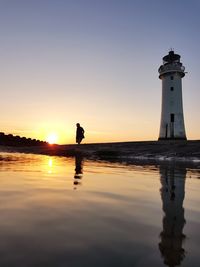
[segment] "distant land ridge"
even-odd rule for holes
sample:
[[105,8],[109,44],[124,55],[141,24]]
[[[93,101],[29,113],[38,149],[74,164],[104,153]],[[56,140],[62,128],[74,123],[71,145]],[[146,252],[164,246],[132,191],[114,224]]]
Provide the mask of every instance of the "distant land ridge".
[[47,142],[34,139],[24,137],[16,136],[15,136],[11,134],[6,134],[2,132],[0,132],[0,145],[5,146],[13,146],[17,147],[28,146],[43,146],[48,144]]

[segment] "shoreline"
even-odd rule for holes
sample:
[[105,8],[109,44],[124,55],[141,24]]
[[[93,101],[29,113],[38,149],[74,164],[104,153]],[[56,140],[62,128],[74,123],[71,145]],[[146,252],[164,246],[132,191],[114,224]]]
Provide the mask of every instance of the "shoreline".
[[28,147],[0,146],[0,152],[17,153],[39,154],[44,155],[55,156],[72,157],[79,156],[83,157],[87,159],[113,161],[118,162],[145,162],[145,161],[157,163],[191,163],[195,165],[200,165],[200,140],[180,141],[171,140],[169,141],[145,141],[127,142],[105,143],[101,143],[83,144],[79,145],[75,144],[63,145],[51,145]]

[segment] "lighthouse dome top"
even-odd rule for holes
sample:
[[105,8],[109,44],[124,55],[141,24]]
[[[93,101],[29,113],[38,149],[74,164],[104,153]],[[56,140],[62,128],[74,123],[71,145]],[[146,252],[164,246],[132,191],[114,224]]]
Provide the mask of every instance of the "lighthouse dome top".
[[162,79],[162,77],[166,76],[167,75],[176,74],[174,73],[181,75],[179,76],[184,77],[185,75],[185,68],[181,62],[180,61],[180,55],[174,53],[174,51],[169,51],[168,55],[164,56],[163,59],[163,63],[159,68],[158,70],[159,74],[159,78]]
[[180,55],[174,53],[173,49],[172,51],[169,51],[168,55],[164,56],[163,59],[163,64],[166,64],[176,62],[180,62]]

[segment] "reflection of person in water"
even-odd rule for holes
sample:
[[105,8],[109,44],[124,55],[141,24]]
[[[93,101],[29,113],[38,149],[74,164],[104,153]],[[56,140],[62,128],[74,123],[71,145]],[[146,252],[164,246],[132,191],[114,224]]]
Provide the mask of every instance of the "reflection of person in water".
[[164,215],[163,220],[163,230],[160,235],[161,239],[159,246],[160,251],[164,260],[164,264],[170,267],[180,265],[185,256],[185,251],[182,247],[185,236],[183,233],[184,224],[186,223],[184,216],[184,211],[183,204],[185,193],[185,185],[186,169],[178,170],[175,169],[171,166],[160,166],[160,173],[161,189],[160,189],[163,206]]
[[85,138],[84,135],[84,130],[80,125],[78,122],[76,125],[77,126],[76,133],[76,143],[80,144],[83,138]]
[[74,185],[74,189],[77,189],[77,185],[81,184],[80,180],[82,179],[83,172],[82,168],[83,170],[83,157],[80,155],[76,155],[75,158],[75,168],[74,183],[73,181]]

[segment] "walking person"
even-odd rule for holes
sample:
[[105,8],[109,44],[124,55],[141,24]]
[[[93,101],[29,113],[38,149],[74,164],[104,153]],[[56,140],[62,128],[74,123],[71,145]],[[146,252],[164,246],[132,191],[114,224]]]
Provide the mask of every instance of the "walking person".
[[84,130],[80,125],[78,122],[76,125],[77,129],[76,130],[76,143],[80,144],[83,138],[85,138],[84,135]]

